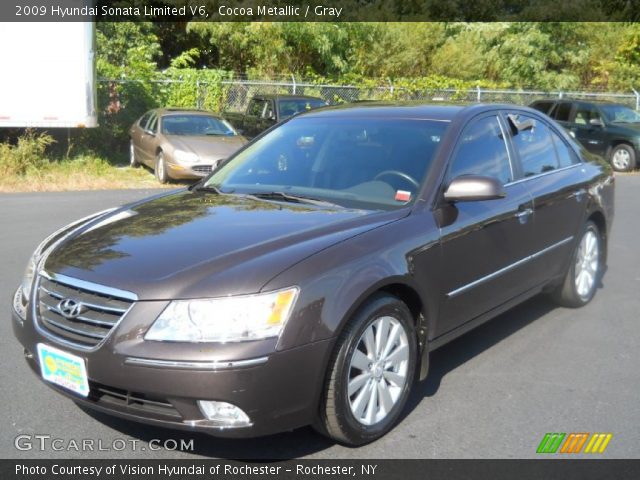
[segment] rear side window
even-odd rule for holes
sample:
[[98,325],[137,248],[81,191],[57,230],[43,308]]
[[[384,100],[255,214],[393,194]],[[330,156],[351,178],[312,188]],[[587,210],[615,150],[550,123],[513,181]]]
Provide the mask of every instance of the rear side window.
[[551,101],[538,101],[531,105],[531,107],[543,113],[547,114],[554,103]]
[[158,115],[154,114],[150,120],[147,127],[147,130],[151,132],[157,132]]
[[147,112],[141,117],[138,123],[139,126],[143,129],[147,128],[146,127],[146,125],[152,113],[153,112]]
[[579,160],[576,154],[553,130],[550,130],[550,134],[552,138],[558,159],[558,163],[560,168],[567,167],[579,163]]
[[491,116],[479,119],[465,128],[450,168],[449,175],[450,180],[461,175],[482,175],[495,177],[504,184],[511,182],[513,178],[504,136],[497,117]]
[[571,103],[564,102],[556,105],[556,107],[551,115],[555,120],[559,121],[568,122],[569,120],[572,107]]
[[255,99],[251,102],[250,108],[248,110],[249,115],[259,117],[261,117],[263,112],[265,103],[263,100]]
[[513,144],[519,156],[523,172],[524,177],[528,177],[554,170],[558,168],[558,160],[549,127],[542,121],[526,115],[516,115],[517,121],[523,123],[529,121],[533,121],[533,127],[524,130],[514,131]]
[[584,125],[589,125],[590,120],[595,119],[600,119],[599,113],[595,107],[591,105],[582,104],[577,107],[574,122],[575,124]]

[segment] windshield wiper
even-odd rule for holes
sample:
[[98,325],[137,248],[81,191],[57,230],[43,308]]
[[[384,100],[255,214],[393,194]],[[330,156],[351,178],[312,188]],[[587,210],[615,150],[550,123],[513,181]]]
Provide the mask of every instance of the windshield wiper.
[[223,193],[219,188],[212,185],[208,185],[204,184],[202,180],[188,188],[192,191],[196,191],[200,192],[211,193],[219,195]]
[[330,202],[310,197],[285,193],[283,192],[274,191],[272,192],[256,192],[247,194],[248,196],[260,199],[267,200],[283,201],[291,203],[307,204],[320,206],[344,208],[340,205]]

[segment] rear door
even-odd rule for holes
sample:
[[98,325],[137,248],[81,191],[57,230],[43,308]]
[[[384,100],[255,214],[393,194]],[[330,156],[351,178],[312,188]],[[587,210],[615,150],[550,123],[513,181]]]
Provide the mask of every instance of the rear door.
[[247,109],[247,113],[244,120],[243,129],[243,134],[250,138],[256,136],[259,131],[258,123],[260,122],[265,109],[265,100],[259,97],[255,97],[251,100]]
[[519,183],[525,186],[533,198],[533,227],[531,240],[534,249],[531,272],[533,283],[540,284],[555,276],[563,273],[572,248],[574,237],[584,219],[586,196],[586,185],[584,181],[584,172],[578,156],[562,135],[541,116],[512,112],[512,119],[530,127],[520,130],[510,124],[511,139],[517,162],[523,178]]
[[511,162],[511,153],[508,148],[506,126],[497,113],[493,113],[472,120],[463,131],[451,158],[443,190],[451,180],[461,175],[470,174],[491,176],[501,181],[505,186],[506,197],[494,200],[461,202],[450,204],[442,203],[435,213],[440,219],[441,248],[445,267],[442,282],[444,293],[442,300],[438,335],[445,333],[509,300],[528,289],[530,285],[530,265],[522,261],[532,253],[532,199],[528,190],[517,178]]
[[140,139],[140,144],[141,160],[147,165],[153,167],[155,163],[156,137],[156,134],[158,122],[158,113],[153,112],[145,128],[142,132]]
[[[598,155],[605,156],[607,147],[607,140],[603,122],[599,110],[592,104],[580,102],[576,104],[570,123],[569,128],[575,138],[589,151]],[[600,121],[600,125],[592,125],[591,120],[596,120]]]

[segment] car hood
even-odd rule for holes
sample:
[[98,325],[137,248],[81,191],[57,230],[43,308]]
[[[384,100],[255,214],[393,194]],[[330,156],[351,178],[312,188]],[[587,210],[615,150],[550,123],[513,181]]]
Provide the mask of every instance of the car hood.
[[640,135],[640,123],[632,123],[614,122],[609,123],[609,130],[613,129],[618,132],[634,136]]
[[296,263],[321,250],[356,235],[405,216],[405,211],[379,212],[330,208],[259,200],[251,197],[181,190],[122,208],[87,223],[70,235],[48,255],[43,268],[49,273],[60,274],[136,293],[141,300],[210,297],[258,292],[270,279]]
[[174,147],[180,149],[193,152],[203,159],[214,158],[212,159],[226,158],[236,151],[248,141],[243,136],[174,136],[167,136],[167,138]]

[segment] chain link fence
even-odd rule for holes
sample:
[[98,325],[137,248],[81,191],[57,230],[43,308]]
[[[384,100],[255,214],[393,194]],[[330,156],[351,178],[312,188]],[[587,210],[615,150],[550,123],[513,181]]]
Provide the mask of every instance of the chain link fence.
[[[634,90],[628,93],[572,91],[502,90],[483,89],[479,87],[472,89],[409,89],[395,86],[390,82],[385,86],[366,87],[343,85],[318,84],[310,82],[298,82],[292,75],[290,79],[282,78],[275,80],[223,80],[214,83],[203,81],[182,81],[178,79],[164,80],[147,80],[163,88],[180,87],[194,90],[185,105],[166,105],[186,108],[211,109],[214,105],[218,110],[239,112],[245,110],[250,99],[255,95],[282,94],[308,95],[322,98],[330,104],[337,104],[379,100],[416,101],[454,103],[509,103],[527,105],[536,100],[548,98],[566,98],[596,101],[609,101],[623,104],[640,111],[640,93]],[[114,84],[133,82],[138,80],[101,79],[100,82]]]

